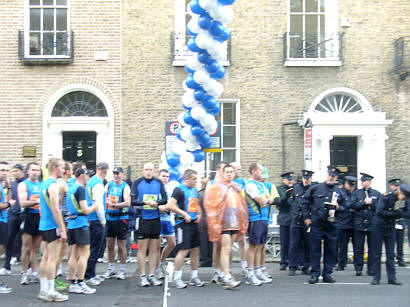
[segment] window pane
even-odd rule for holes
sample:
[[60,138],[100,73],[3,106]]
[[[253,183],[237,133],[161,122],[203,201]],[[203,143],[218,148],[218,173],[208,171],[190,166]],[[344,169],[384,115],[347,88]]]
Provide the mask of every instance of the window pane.
[[40,33],[30,33],[30,37],[29,44],[30,55],[40,55]]
[[66,5],[67,4],[67,0],[56,0],[56,4],[59,5]]
[[67,30],[67,9],[57,9],[57,26],[56,30],[60,31],[64,31]]
[[39,5],[40,4],[40,0],[30,0],[29,3],[29,5]]
[[235,147],[236,145],[236,137],[235,133],[236,127],[232,126],[224,126],[223,129],[223,147]]
[[54,53],[54,34],[52,33],[43,33],[43,54],[46,55],[53,55]]
[[43,9],[43,30],[46,31],[54,31],[54,9]]
[[227,150],[223,150],[223,160],[228,163],[230,163],[236,161],[236,150],[232,150],[231,149]]
[[67,32],[62,32],[64,33],[57,33],[56,38],[56,54],[59,55],[68,55],[68,45],[67,36]]
[[291,15],[290,18],[290,32],[293,33],[303,33],[303,16],[301,15]]
[[53,5],[54,0],[43,0],[43,5]]
[[325,12],[325,0],[320,0],[320,12]]
[[302,12],[303,7],[302,4],[302,0],[290,0],[290,11],[293,12]]
[[39,9],[30,9],[30,30],[40,30],[40,16],[41,10]]
[[213,179],[215,178],[215,173],[217,164],[221,161],[221,153],[216,153],[210,152],[212,153],[207,153],[206,166],[206,170],[208,178]]
[[223,124],[236,124],[235,113],[235,108],[233,103],[224,103],[222,104],[223,108]]
[[307,15],[306,18],[306,34],[305,47],[306,57],[309,58],[317,58],[318,56],[318,32],[317,34],[318,28],[318,16],[316,15],[311,16]]
[[318,0],[306,0],[306,12],[318,12]]
[[325,33],[325,28],[326,30],[325,23],[325,15],[320,15],[320,34],[324,35]]

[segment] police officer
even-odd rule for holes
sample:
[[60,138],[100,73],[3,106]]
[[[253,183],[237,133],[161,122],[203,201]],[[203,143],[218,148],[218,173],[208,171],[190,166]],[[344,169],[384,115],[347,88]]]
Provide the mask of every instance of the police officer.
[[[403,258],[403,251],[404,235],[406,223],[406,219],[400,218],[402,219],[396,220],[395,233],[396,255],[397,263],[400,267],[406,267],[407,265]],[[388,181],[390,191],[394,191],[398,189],[401,183],[401,179],[397,178],[395,178]]]
[[322,240],[324,247],[323,268],[322,275],[324,283],[335,283],[336,280],[331,276],[336,261],[337,245],[337,228],[335,224],[335,217],[336,212],[344,209],[346,201],[344,194],[336,185],[340,170],[332,165],[328,166],[326,181],[322,183],[311,186],[305,193],[303,197],[303,211],[304,221],[307,227],[310,227],[311,255],[311,270],[309,283],[314,284],[318,282],[319,275],[321,274],[320,262],[322,254]]
[[336,216],[336,223],[338,230],[338,265],[336,269],[337,271],[343,270],[347,263],[347,259],[348,245],[350,238],[354,240],[353,233],[354,235],[353,222],[353,209],[351,209],[351,200],[353,191],[357,188],[357,178],[353,176],[345,176],[343,182],[343,188],[341,189],[344,193],[348,201],[346,207],[344,211],[340,211]]
[[365,237],[367,237],[368,256],[367,265],[367,274],[371,276],[373,275],[373,270],[372,265],[373,255],[371,233],[371,225],[380,195],[378,191],[371,188],[371,182],[374,177],[365,173],[359,173],[362,175],[361,180],[362,189],[359,189],[353,192],[352,199],[352,208],[355,210],[353,214],[354,230],[354,263],[356,274],[356,276],[361,276],[364,263],[363,254],[364,256],[364,245]]
[[280,266],[280,270],[286,270],[289,260],[289,245],[290,223],[291,219],[290,212],[290,206],[288,200],[291,195],[293,190],[294,179],[294,172],[289,172],[281,174],[283,184],[277,188],[280,197],[275,198],[274,203],[279,209],[279,213],[277,219],[277,221],[280,226],[280,251],[281,257]]
[[384,241],[386,253],[386,264],[388,283],[394,285],[400,285],[402,284],[396,280],[395,272],[394,257],[395,224],[397,219],[410,217],[410,209],[408,205],[408,201],[410,198],[410,186],[406,184],[402,184],[399,189],[385,193],[381,196],[377,205],[376,214],[373,222],[373,226],[374,264],[374,276],[371,285],[377,285],[380,283],[381,271],[381,254],[383,241]]
[[290,248],[289,255],[290,259],[289,268],[289,276],[295,276],[295,271],[301,262],[303,263],[302,272],[307,275],[309,274],[310,258],[310,247],[308,233],[306,232],[307,228],[304,223],[303,214],[303,207],[302,200],[305,193],[311,185],[313,171],[307,170],[302,170],[302,182],[297,183],[294,187],[292,194],[289,199],[289,201],[291,208],[290,242]]

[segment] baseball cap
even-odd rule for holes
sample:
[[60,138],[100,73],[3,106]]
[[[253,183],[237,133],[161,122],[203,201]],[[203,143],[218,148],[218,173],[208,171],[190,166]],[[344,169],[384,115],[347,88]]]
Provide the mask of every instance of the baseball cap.
[[75,173],[75,177],[79,177],[80,175],[85,174],[89,175],[90,173],[91,172],[87,169],[85,169],[81,167],[80,167],[76,169]]
[[113,169],[113,173],[124,173],[123,168],[121,167],[116,167]]
[[24,171],[24,168],[22,164],[16,164],[11,168],[14,169],[18,169],[22,171]]

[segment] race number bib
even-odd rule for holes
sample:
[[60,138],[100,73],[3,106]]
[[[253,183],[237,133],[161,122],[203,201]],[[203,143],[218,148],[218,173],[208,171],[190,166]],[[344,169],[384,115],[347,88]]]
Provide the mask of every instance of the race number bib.
[[188,208],[187,212],[192,213],[197,213],[199,212],[198,203],[198,198],[189,198],[188,201]]
[[[158,199],[158,196],[154,194],[144,194],[143,197],[143,202],[154,202],[156,203]],[[150,210],[155,210],[158,209],[150,206],[150,205],[144,204],[143,209]]]
[[40,200],[40,195],[34,194],[32,195],[31,195],[29,200],[32,201],[37,201],[37,204],[33,206],[32,206],[29,208],[36,209],[40,209],[40,204],[38,202],[39,198]]
[[[109,195],[109,198],[111,202],[111,204],[118,204],[119,202],[119,196]],[[116,210],[117,208],[110,205],[109,207],[108,205],[108,209],[112,210]]]

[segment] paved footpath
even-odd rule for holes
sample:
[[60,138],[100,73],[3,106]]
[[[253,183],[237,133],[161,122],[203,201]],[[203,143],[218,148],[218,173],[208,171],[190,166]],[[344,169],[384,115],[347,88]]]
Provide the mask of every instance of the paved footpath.
[[[164,297],[164,286],[143,288],[139,287],[139,281],[135,273],[136,263],[127,264],[127,280],[108,280],[96,287],[96,294],[90,295],[69,294],[70,300],[64,303],[46,303],[37,299],[39,284],[24,286],[19,285],[21,266],[12,266],[13,275],[0,277],[15,290],[10,294],[0,294],[0,306],[79,306],[83,307],[92,306],[106,307],[111,306],[131,306],[152,307],[156,306],[179,307],[250,306],[266,307],[271,306],[324,306],[328,307],[345,306],[410,306],[410,266],[406,268],[396,267],[398,280],[402,282],[402,286],[387,285],[384,267],[382,274],[382,283],[378,286],[370,286],[371,277],[367,276],[355,277],[352,265],[348,265],[347,270],[340,272],[334,272],[333,277],[337,279],[337,284],[327,284],[321,283],[314,285],[307,284],[308,276],[301,274],[299,270],[296,276],[292,277],[287,276],[287,271],[279,271],[279,264],[271,263],[267,265],[268,271],[273,277],[273,283],[256,287],[242,284],[238,288],[231,290],[223,290],[223,286],[207,283],[203,288],[189,287],[185,289],[177,289],[171,286]],[[212,274],[212,268],[200,268],[200,278],[205,281],[210,279]],[[239,263],[234,263],[233,274],[236,278],[240,278],[240,267]],[[106,264],[97,264],[98,274],[103,274],[106,268]],[[189,267],[185,264],[183,279],[188,281],[189,275]],[[166,296],[166,305],[163,303]]]

